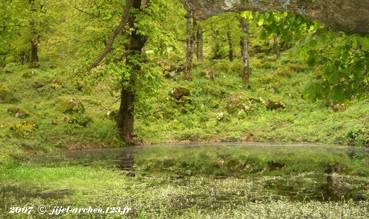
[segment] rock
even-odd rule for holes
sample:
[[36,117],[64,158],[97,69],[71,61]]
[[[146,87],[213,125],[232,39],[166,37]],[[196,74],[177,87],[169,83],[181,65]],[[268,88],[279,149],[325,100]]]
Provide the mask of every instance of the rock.
[[16,97],[14,96],[14,92],[10,90],[7,86],[1,85],[0,86],[0,103],[14,103],[18,101]]
[[34,89],[38,89],[43,87],[46,86],[46,83],[42,81],[37,81],[35,82],[34,82],[32,86]]
[[242,94],[230,94],[226,99],[226,109],[228,113],[236,113],[242,110],[246,112],[250,111],[252,107],[252,103],[249,98],[245,96]]
[[272,110],[286,109],[284,108],[286,107],[284,103],[277,101],[269,100],[266,105],[267,109]]
[[25,118],[30,116],[30,115],[27,111],[22,109],[18,107],[9,107],[7,110],[8,113],[17,118]]
[[87,127],[89,123],[90,124],[92,122],[92,118],[91,117],[79,114],[75,114],[70,117],[66,118],[66,119],[69,124],[73,124],[78,125],[83,127]]
[[85,109],[83,103],[79,100],[75,98],[71,97],[59,97],[57,100],[57,107],[61,112],[66,113],[70,113],[68,114],[75,113],[84,113],[85,111]]
[[164,70],[165,74],[164,74],[166,78],[171,79],[169,78],[173,78],[178,75],[179,75],[183,72],[184,72],[186,67],[185,66],[184,64],[177,64],[175,65],[163,65],[162,67]]
[[234,12],[249,11],[282,11],[294,13],[315,20],[322,22],[329,26],[333,27],[337,30],[341,30],[346,32],[365,33],[369,33],[369,0],[336,0],[332,1],[320,0],[303,0],[293,1],[277,0],[252,1],[218,0],[207,1],[203,0],[184,0],[183,2],[186,9],[192,11],[195,18],[200,19],[204,19],[221,13],[230,11]]
[[33,71],[29,71],[24,73],[23,73],[22,77],[28,79],[33,77],[36,73]]
[[173,88],[170,93],[172,97],[173,97],[177,100],[181,100],[183,97],[191,95],[190,94],[190,90],[186,88],[182,87],[175,87],[177,88]]

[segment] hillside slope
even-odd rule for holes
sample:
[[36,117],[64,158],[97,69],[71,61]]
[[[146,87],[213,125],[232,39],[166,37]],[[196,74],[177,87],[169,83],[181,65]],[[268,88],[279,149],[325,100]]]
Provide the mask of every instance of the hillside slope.
[[[369,127],[369,109],[368,100],[357,100],[338,105],[329,105],[323,102],[314,102],[306,97],[305,88],[314,75],[313,71],[306,66],[294,60],[293,53],[286,53],[281,61],[275,61],[274,57],[260,55],[261,59],[255,56],[252,60],[252,73],[250,85],[244,85],[241,80],[241,61],[214,60],[194,68],[194,80],[186,81],[174,70],[167,70],[164,74],[162,81],[155,92],[140,95],[136,118],[136,137],[138,142],[148,143],[194,141],[207,142],[221,141],[294,142],[313,142],[345,144],[355,141],[359,143],[365,142],[365,132]],[[119,104],[119,87],[113,76],[98,71],[89,75],[75,74],[70,68],[51,63],[43,63],[39,69],[31,69],[26,66],[10,65],[0,70],[0,139],[1,160],[8,159],[7,155],[28,152],[52,150],[58,148],[70,149],[96,147],[114,147],[122,145],[116,134],[114,116]]]

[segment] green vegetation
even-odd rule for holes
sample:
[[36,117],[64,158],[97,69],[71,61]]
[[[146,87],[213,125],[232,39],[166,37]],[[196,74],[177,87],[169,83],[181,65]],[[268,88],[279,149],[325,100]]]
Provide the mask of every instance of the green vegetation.
[[[4,7],[0,8],[0,195],[0,218],[21,218],[26,215],[9,214],[9,208],[13,206],[64,206],[89,207],[127,206],[133,209],[127,217],[134,218],[346,218],[367,218],[369,206],[369,161],[368,157],[369,137],[369,42],[368,36],[332,32],[329,28],[296,15],[279,12],[260,13],[252,12],[227,13],[204,20],[196,20],[191,11],[186,11],[180,1],[140,0],[115,1],[97,0],[56,1],[26,0],[4,0]],[[50,217],[34,212],[35,218]],[[72,214],[60,218],[76,218]]]
[[[0,169],[0,174],[8,177],[1,179],[3,199],[0,208],[5,210],[14,205],[26,206],[28,202],[36,206],[42,205],[51,208],[56,205],[91,206],[105,207],[112,206],[128,206],[133,209],[128,216],[139,218],[165,217],[178,218],[211,217],[230,217],[234,218],[255,217],[281,218],[293,216],[302,216],[318,218],[334,218],[342,214],[357,218],[366,218],[368,211],[368,202],[359,202],[360,198],[368,195],[367,186],[369,173],[367,168],[362,168],[362,162],[368,162],[366,155],[357,150],[355,159],[349,158],[344,147],[311,146],[247,146],[217,145],[199,146],[175,146],[174,145],[136,148],[135,177],[126,175],[114,167],[116,160],[124,151],[115,150],[77,151],[63,156],[56,154],[50,154],[44,157],[32,158],[26,164],[7,166]],[[328,180],[330,176],[324,173],[333,169],[337,172],[332,177],[332,183]],[[2,214],[10,218],[14,216],[3,210]],[[75,218],[72,213],[62,218]],[[82,214],[79,218],[89,218]],[[286,208],[282,213],[280,207]],[[39,214],[36,218],[44,218]],[[238,173],[245,173],[241,177]]]

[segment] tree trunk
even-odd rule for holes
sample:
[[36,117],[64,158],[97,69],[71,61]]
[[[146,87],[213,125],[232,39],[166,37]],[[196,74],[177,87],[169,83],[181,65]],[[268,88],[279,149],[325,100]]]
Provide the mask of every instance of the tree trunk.
[[120,135],[123,140],[128,144],[133,144],[134,118],[134,108],[135,94],[133,90],[128,88],[123,87],[121,91],[121,99],[120,108],[118,116],[118,126]]
[[214,30],[216,31],[213,31],[213,39],[214,43],[213,52],[213,57],[212,57],[214,60],[219,59],[223,58],[222,57],[221,50],[220,52],[221,48],[219,36],[220,34],[218,30]]
[[30,59],[32,68],[33,67],[37,67],[38,65],[39,60],[38,53],[38,44],[37,40],[31,40],[31,57]]
[[192,71],[193,63],[194,43],[194,33],[193,29],[195,25],[195,24],[192,23],[192,16],[191,12],[187,12],[186,17],[185,15],[186,21],[186,42],[187,40],[186,49],[186,60],[185,79],[188,80],[192,80]]
[[233,61],[234,56],[233,53],[233,45],[232,38],[232,34],[230,30],[228,30],[227,33],[227,39],[229,48],[228,55],[229,61]]
[[243,32],[243,36],[241,38],[241,49],[243,65],[243,74],[242,78],[244,83],[249,83],[250,73],[249,53],[249,47],[248,43],[249,39],[249,35],[248,24],[246,18],[241,17],[240,20],[241,28]]
[[203,61],[203,31],[201,26],[199,24],[197,27],[196,39],[197,39],[196,43],[197,41],[197,60],[199,64],[200,62],[200,65]]
[[36,29],[36,21],[34,17],[37,12],[37,11],[34,0],[29,0],[31,14],[30,23],[31,36],[31,40],[30,42],[31,46],[30,63],[31,67],[38,67],[39,58],[38,53],[38,47],[39,35]]
[[280,49],[279,37],[278,34],[274,34],[273,39],[273,46],[275,53],[277,61],[278,60],[279,60],[281,56]]
[[[133,144],[134,142],[133,136],[134,126],[134,116],[135,96],[136,98],[135,89],[135,82],[138,74],[141,70],[140,62],[142,62],[142,50],[147,40],[146,37],[141,35],[134,25],[136,18],[134,14],[130,13],[128,21],[130,29],[132,29],[132,32],[129,38],[129,43],[125,47],[126,52],[127,50],[126,65],[131,71],[130,78],[127,85],[123,85],[121,92],[121,100],[120,107],[117,120],[119,133],[122,139],[128,144]],[[142,10],[141,5],[141,0],[133,0],[132,7],[136,12]]]

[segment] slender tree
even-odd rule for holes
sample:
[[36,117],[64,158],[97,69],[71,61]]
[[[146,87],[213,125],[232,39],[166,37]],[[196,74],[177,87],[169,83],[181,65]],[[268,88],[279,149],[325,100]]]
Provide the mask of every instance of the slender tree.
[[250,74],[249,52],[249,30],[248,23],[246,18],[241,16],[240,19],[240,23],[243,34],[241,38],[241,49],[243,65],[243,75],[242,77],[244,82],[247,83],[249,82]]
[[188,11],[185,17],[186,19],[186,42],[187,40],[186,49],[186,60],[185,79],[188,80],[192,80],[192,72],[193,62],[194,46],[194,42],[195,38],[194,29],[196,26],[196,22],[193,20],[191,11]]
[[196,35],[196,39],[197,59],[197,60],[200,65],[203,61],[203,30],[201,26],[201,25],[198,24],[197,26]]
[[277,33],[276,32],[273,36],[273,46],[275,53],[277,61],[278,60],[279,60],[281,56],[280,47],[279,37]]
[[229,49],[228,52],[228,57],[229,61],[233,61],[234,56],[233,52],[233,48],[232,33],[228,25],[227,36],[227,40]]

